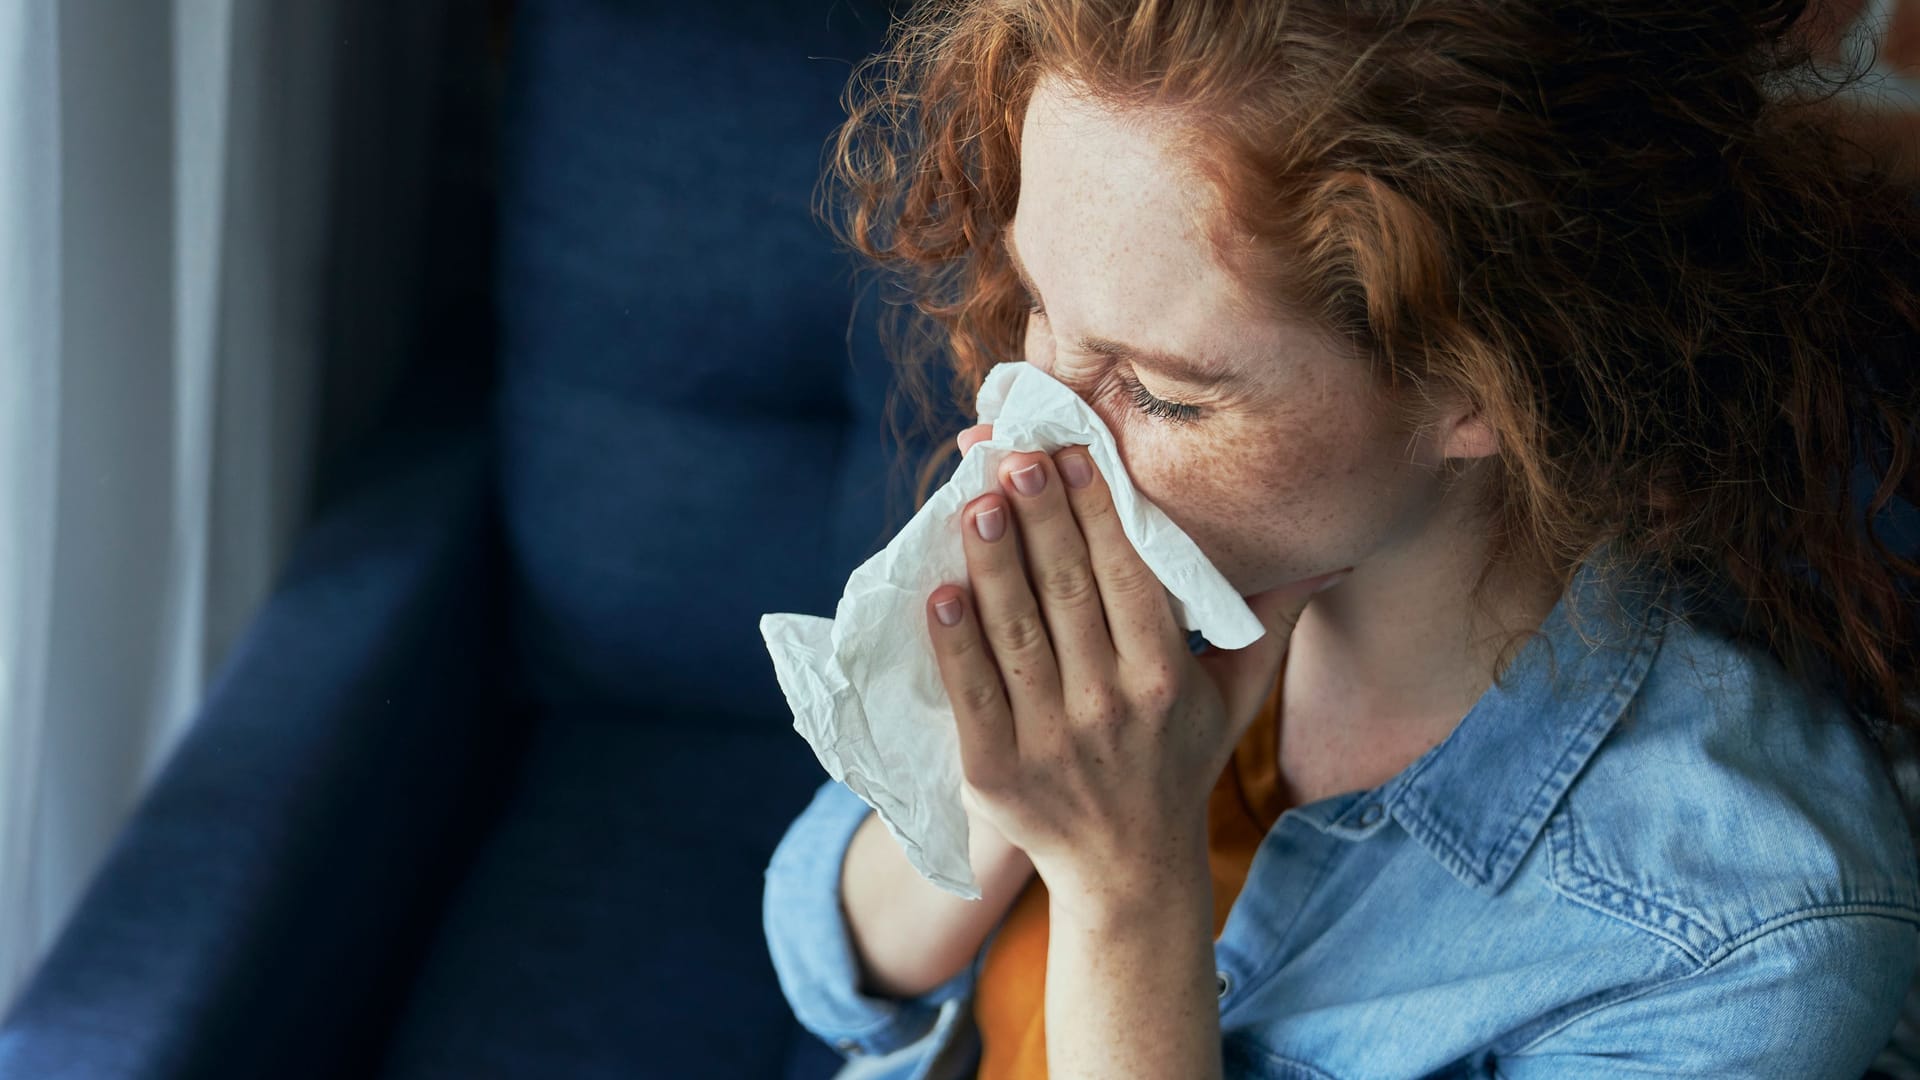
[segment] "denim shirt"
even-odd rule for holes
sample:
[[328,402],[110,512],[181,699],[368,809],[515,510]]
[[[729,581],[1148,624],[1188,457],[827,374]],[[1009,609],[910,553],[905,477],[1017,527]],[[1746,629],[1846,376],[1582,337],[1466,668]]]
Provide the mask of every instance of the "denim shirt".
[[[1289,809],[1265,837],[1215,946],[1224,1069],[1227,1078],[1574,1077],[1633,1075],[1857,1078],[1888,1039],[1915,966],[1920,903],[1913,843],[1889,774],[1834,696],[1805,693],[1766,652],[1703,629],[1637,571],[1602,577],[1590,558],[1499,685],[1489,688],[1448,737],[1384,784]],[[766,869],[762,915],[774,968],[798,1021],[849,1059],[840,1080],[947,1080],[975,1075],[981,1046],[971,1001],[988,940],[970,966],[923,996],[900,1001],[863,995],[837,888],[844,854],[869,807],[842,784],[828,780],[790,826]],[[1618,606],[1626,621],[1574,625],[1570,603]]]

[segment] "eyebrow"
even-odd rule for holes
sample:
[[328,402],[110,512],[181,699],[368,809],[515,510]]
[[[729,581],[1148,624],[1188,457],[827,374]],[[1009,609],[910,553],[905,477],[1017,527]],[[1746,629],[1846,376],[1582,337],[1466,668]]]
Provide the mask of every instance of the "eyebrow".
[[[1155,370],[1177,381],[1190,385],[1211,389],[1232,384],[1239,380],[1238,373],[1202,363],[1177,354],[1141,348],[1102,337],[1083,335],[1076,338],[1073,344],[1082,351]],[[1003,248],[1015,273],[1024,289],[1038,302],[1041,295],[1020,257],[1014,241],[1012,227],[1001,229]]]

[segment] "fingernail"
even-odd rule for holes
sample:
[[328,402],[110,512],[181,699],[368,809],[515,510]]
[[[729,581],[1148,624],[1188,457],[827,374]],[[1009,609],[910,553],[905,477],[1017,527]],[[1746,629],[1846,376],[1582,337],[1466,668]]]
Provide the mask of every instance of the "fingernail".
[[974,521],[978,533],[983,540],[991,542],[996,541],[1005,533],[1005,518],[1001,506],[995,505],[989,509],[975,514]]
[[1014,471],[1011,476],[1014,487],[1023,495],[1032,496],[1039,494],[1044,488],[1046,479],[1044,469],[1036,463]]
[[1071,488],[1083,488],[1092,481],[1092,466],[1087,456],[1076,452],[1062,457],[1058,464],[1063,477]]
[[956,598],[949,597],[935,602],[934,606],[937,619],[943,626],[954,626],[960,621],[961,613],[960,606]]

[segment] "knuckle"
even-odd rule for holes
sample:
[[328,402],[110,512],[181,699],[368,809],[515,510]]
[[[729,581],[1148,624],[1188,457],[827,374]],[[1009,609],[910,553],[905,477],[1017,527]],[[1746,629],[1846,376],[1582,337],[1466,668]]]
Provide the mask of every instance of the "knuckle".
[[1007,650],[1016,653],[1025,653],[1036,650],[1045,645],[1048,639],[1044,625],[1036,609],[1025,608],[1003,616],[998,625],[997,641]]
[[960,704],[970,713],[978,714],[992,711],[1000,708],[1002,695],[1000,687],[986,680],[970,680],[960,688]]
[[1089,564],[1083,560],[1073,559],[1042,567],[1036,573],[1038,587],[1050,602],[1076,607],[1093,602],[1098,598],[1097,581]]
[[1157,714],[1169,708],[1178,700],[1180,689],[1178,681],[1165,671],[1153,671],[1142,676],[1132,690],[1132,697],[1153,713]]
[[1161,583],[1148,567],[1138,557],[1120,561],[1108,571],[1109,586],[1113,592],[1129,596],[1156,596],[1162,588]]
[[1077,696],[1074,711],[1079,722],[1094,725],[1116,725],[1123,722],[1125,710],[1122,698],[1110,688],[1103,686],[1089,688]]

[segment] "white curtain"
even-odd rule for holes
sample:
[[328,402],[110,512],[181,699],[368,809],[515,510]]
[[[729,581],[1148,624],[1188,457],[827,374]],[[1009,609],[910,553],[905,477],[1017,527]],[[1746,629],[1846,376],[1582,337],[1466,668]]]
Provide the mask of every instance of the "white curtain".
[[334,5],[212,0],[0,0],[0,1014],[55,936],[130,810],[193,716],[208,679],[266,593],[305,512],[313,441],[329,144]]

